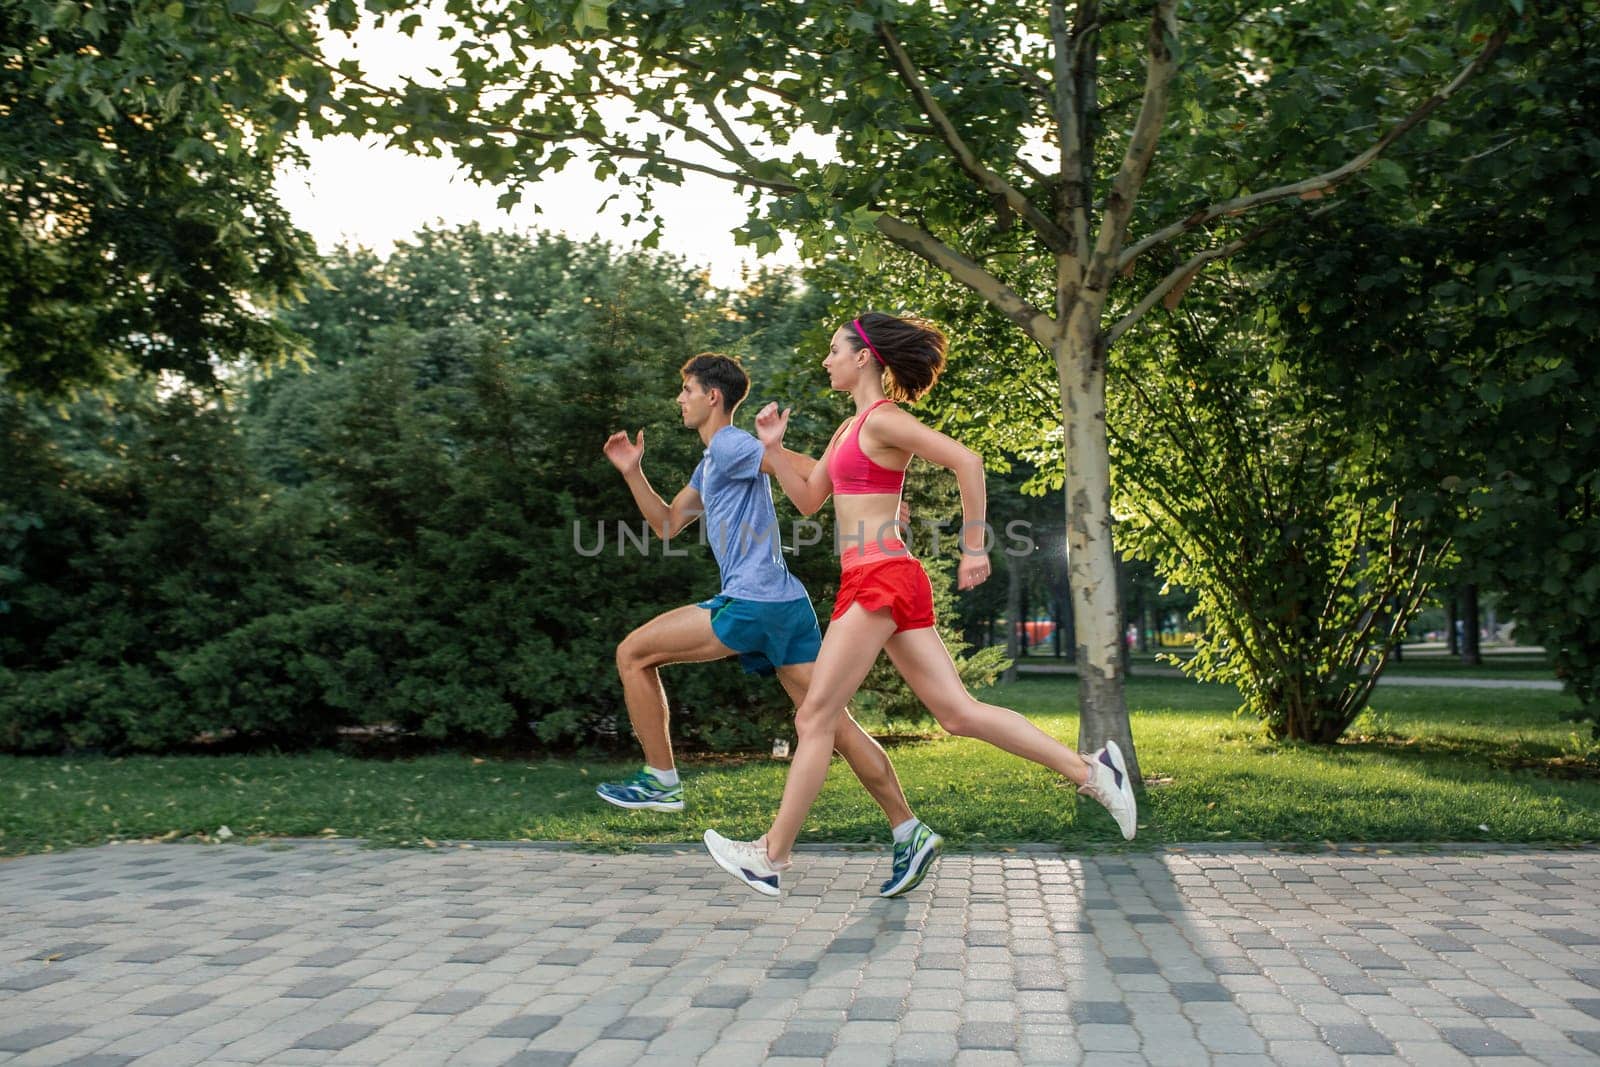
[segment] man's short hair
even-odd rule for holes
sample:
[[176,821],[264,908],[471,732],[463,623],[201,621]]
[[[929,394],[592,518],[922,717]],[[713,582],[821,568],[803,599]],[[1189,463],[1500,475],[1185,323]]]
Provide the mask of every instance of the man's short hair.
[[694,377],[704,390],[716,389],[720,391],[724,408],[730,415],[747,394],[749,387],[749,376],[736,359],[718,353],[704,352],[691,357],[682,367],[680,373],[685,378]]

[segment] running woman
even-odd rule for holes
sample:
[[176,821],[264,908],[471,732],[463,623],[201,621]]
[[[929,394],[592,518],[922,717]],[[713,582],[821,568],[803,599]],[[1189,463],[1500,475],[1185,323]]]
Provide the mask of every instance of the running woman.
[[[721,577],[720,594],[699,603],[667,611],[630,633],[618,646],[616,659],[631,725],[644,750],[645,766],[627,781],[599,785],[597,794],[616,807],[681,812],[683,793],[670,742],[668,705],[659,670],[668,664],[711,661],[737,655],[747,674],[775,674],[797,705],[806,697],[822,636],[808,594],[783,561],[769,479],[773,454],[748,433],[731,425],[733,413],[748,392],[749,378],[735,359],[703,352],[681,367],[682,388],[677,398],[685,427],[696,430],[707,447],[689,482],[668,504],[654,491],[642,469],[643,431],[632,441],[624,431],[611,435],[602,450],[623,475],[654,535],[668,541],[702,514]],[[879,889],[883,897],[898,896],[920,883],[937,856],[943,840],[912,814],[892,766],[882,749],[842,707],[826,749],[837,749],[889,819],[895,843],[892,875]],[[803,472],[815,462],[795,453],[788,458]]]
[[1114,741],[1084,757],[1014,711],[978,701],[964,686],[936,630],[930,585],[921,563],[911,555],[898,535],[897,511],[907,465],[917,455],[956,472],[964,515],[958,589],[970,589],[991,573],[985,541],[985,493],[982,457],[903,411],[894,401],[916,401],[933,386],[945,364],[946,338],[927,321],[869,312],[835,331],[824,365],[833,389],[851,393],[857,414],[839,428],[820,460],[809,470],[781,445],[790,412],[769,404],[756,418],[757,429],[768,463],[800,512],[810,516],[834,495],[842,571],[838,596],[810,686],[797,711],[797,743],[777,817],[764,837],[752,842],[730,840],[708,828],[703,842],[720,867],[761,894],[779,896],[781,873],[790,866],[792,848],[825,779],[832,739],[841,715],[881,651],[885,651],[908,685],[950,734],[977,738],[1060,773],[1108,809],[1126,840],[1136,833],[1136,803],[1122,755]]

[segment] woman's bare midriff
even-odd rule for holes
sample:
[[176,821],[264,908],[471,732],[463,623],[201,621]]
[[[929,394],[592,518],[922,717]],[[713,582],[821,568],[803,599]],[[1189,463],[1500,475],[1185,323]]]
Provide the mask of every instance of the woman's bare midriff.
[[896,527],[900,496],[896,493],[834,495],[837,545],[842,550],[853,548],[862,549],[876,542],[891,543],[905,541],[908,531]]

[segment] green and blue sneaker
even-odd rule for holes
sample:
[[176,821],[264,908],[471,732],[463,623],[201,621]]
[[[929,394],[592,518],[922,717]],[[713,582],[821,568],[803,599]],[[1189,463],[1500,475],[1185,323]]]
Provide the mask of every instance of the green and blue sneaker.
[[880,897],[895,897],[918,886],[931,868],[943,844],[943,838],[919,821],[909,840],[895,843],[892,877],[880,886]]
[[680,811],[684,809],[683,793],[681,783],[670,786],[663,784],[656,776],[646,769],[642,769],[629,779],[618,783],[603,783],[597,787],[596,792],[601,798],[616,806],[629,809],[644,809],[662,811]]

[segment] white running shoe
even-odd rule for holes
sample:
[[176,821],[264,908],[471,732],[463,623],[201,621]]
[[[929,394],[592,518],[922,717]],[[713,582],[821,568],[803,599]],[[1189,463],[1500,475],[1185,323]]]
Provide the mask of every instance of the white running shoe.
[[709,829],[704,832],[703,841],[710,855],[720,867],[754,890],[765,895],[776,897],[780,895],[780,874],[789,864],[778,867],[769,860],[764,841],[747,842],[731,840]]
[[1133,840],[1137,829],[1137,804],[1123,756],[1115,741],[1108,740],[1102,748],[1084,757],[1091,767],[1091,776],[1088,782],[1078,788],[1078,793],[1092,797],[1103,805],[1116,821],[1125,840]]

